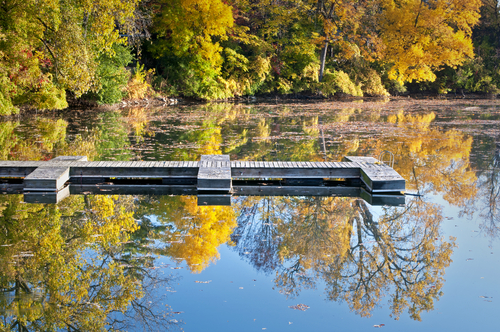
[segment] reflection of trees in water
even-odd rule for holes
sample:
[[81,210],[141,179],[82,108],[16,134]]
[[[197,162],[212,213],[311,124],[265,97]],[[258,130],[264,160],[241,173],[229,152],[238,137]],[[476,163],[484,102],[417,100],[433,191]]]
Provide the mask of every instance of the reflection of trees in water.
[[[219,258],[218,247],[223,244],[230,243],[230,236],[236,224],[236,219],[233,207],[227,206],[198,206],[196,196],[159,196],[157,197],[143,197],[141,203],[141,209],[137,212],[143,221],[141,226],[151,239],[156,240],[155,253],[168,256],[179,261],[185,261],[192,272],[199,273]],[[146,222],[149,216],[154,216],[156,224]]]
[[274,204],[275,198],[271,197],[265,200],[253,197],[249,197],[240,201],[238,223],[231,236],[232,241],[235,243],[235,250],[248,261],[258,270],[268,274],[274,271],[280,263],[278,255],[278,247],[281,241],[281,238],[278,233],[277,226],[273,217],[281,212],[277,210],[278,207]]
[[485,170],[479,178],[478,188],[484,201],[480,203],[480,207],[479,216],[481,219],[480,227],[492,240],[500,236],[500,142],[496,142],[496,147],[489,164],[489,169]]
[[[266,202],[267,198],[258,201],[254,199],[241,200],[242,213],[239,218],[237,250],[259,269],[266,271],[276,270],[275,284],[280,291],[288,296],[298,296],[303,289],[314,288],[320,280],[326,284],[326,292],[330,300],[347,302],[352,310],[361,315],[368,315],[387,296],[394,316],[399,317],[406,309],[413,319],[420,319],[420,312],[434,309],[434,303],[441,295],[444,271],[451,261],[453,242],[444,241],[440,234],[441,212],[439,206],[417,199],[410,202],[407,208],[384,208],[380,217],[376,221],[364,200],[350,198],[316,197],[298,198],[273,198],[273,202]],[[257,253],[246,254],[254,249]],[[259,233],[268,228],[267,233]]]
[[108,160],[127,161],[132,158],[132,154],[129,150],[130,142],[128,135],[128,130],[126,127],[125,119],[117,112],[106,112],[101,114],[100,115],[98,124],[96,130],[98,134],[98,138],[95,147],[99,160]]
[[91,161],[96,155],[95,147],[98,136],[96,131],[87,132],[83,135],[79,134],[68,140],[67,133],[67,122],[61,119],[57,120],[39,117],[28,122],[16,122],[8,121],[0,123],[0,160],[44,160],[49,159],[58,155],[82,155],[87,156]]
[[422,311],[432,310],[434,301],[440,297],[443,283],[444,268],[450,265],[453,243],[446,242],[441,238],[439,229],[442,218],[439,206],[419,200],[412,201],[404,212],[399,209],[386,209],[377,222],[373,219],[364,202],[357,200],[355,206],[360,213],[354,218],[353,231],[349,252],[339,265],[329,265],[327,269],[321,271],[322,277],[328,284],[328,297],[333,300],[342,299],[350,304],[351,309],[362,315],[367,315],[379,302],[382,296],[389,296],[391,309],[397,318],[406,309],[413,319],[419,319]]
[[73,331],[94,331],[113,330],[140,325],[144,327],[167,328],[175,324],[164,316],[163,309],[151,302],[153,289],[170,282],[170,276],[163,276],[152,266],[152,262],[124,248],[133,246],[129,241],[129,233],[138,228],[132,214],[132,203],[130,199],[107,196],[83,197],[70,197],[58,205],[23,204],[21,195],[3,197],[0,206],[0,307],[0,330],[35,331],[64,330]]
[[388,116],[387,122],[395,125],[394,134],[377,140],[368,140],[365,145],[375,149],[376,154],[387,149],[395,154],[395,168],[407,181],[407,190],[416,190],[423,194],[432,193],[441,193],[444,199],[453,205],[465,208],[476,195],[475,185],[476,177],[475,172],[470,169],[470,155],[473,141],[472,137],[454,129],[444,130],[430,127],[435,118],[434,112],[414,115],[402,112]]

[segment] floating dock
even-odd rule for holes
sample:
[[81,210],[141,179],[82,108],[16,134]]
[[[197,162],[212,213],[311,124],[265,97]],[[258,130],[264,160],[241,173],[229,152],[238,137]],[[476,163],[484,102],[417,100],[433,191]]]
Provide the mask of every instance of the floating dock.
[[[92,193],[97,194],[193,194],[207,198],[213,197],[213,201],[227,202],[231,195],[263,195],[332,196],[369,196],[372,202],[374,197],[387,197],[390,202],[396,196],[402,196],[404,201],[405,180],[392,168],[374,158],[368,157],[345,157],[343,162],[329,162],[231,161],[228,155],[202,155],[199,161],[87,161],[86,156],[61,156],[48,161],[0,161],[0,191],[7,193],[24,193],[26,202],[56,203],[71,194]],[[204,204],[212,205],[209,198]]]

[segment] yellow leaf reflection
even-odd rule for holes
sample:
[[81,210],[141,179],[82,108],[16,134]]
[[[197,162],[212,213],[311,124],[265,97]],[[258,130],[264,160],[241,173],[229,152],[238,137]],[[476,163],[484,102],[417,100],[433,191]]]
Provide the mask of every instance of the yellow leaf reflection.
[[[148,262],[125,253],[122,243],[127,242],[137,225],[132,215],[133,198],[121,198],[109,196],[86,197],[72,196],[57,205],[24,204],[20,195],[3,196],[1,200],[0,234],[0,291],[1,321],[20,330],[46,331],[63,329],[89,331],[104,331],[111,327],[119,328],[127,319],[127,312],[138,314],[137,318],[144,317],[146,310],[141,311],[141,297],[151,290],[142,282],[155,277],[146,270]],[[150,321],[158,320],[155,313]],[[120,312],[125,317],[117,317]]]
[[198,206],[197,197],[189,196],[172,197],[161,196],[148,207],[147,212],[156,215],[161,223],[166,227],[159,232],[151,231],[149,236],[168,244],[166,248],[158,251],[179,260],[185,261],[191,271],[195,273],[200,272],[219,258],[218,247],[223,244],[231,244],[230,236],[236,225],[236,216],[233,206]]
[[395,154],[395,168],[407,181],[406,187],[408,191],[418,191],[422,194],[429,192],[443,194],[443,198],[453,205],[466,208],[468,204],[477,194],[475,183],[477,179],[475,172],[470,168],[470,155],[472,147],[473,138],[455,129],[448,130],[438,129],[429,125],[434,121],[436,116],[434,112],[414,115],[400,111],[397,115],[388,115],[387,122],[396,124],[398,128],[394,135],[390,135],[379,139],[369,139],[361,144],[362,145],[357,154],[363,155],[365,150],[374,149],[373,155],[378,156],[381,151],[388,150]]
[[265,198],[248,198],[239,202],[241,213],[238,227],[233,238],[240,254],[257,268],[267,272],[276,271],[275,284],[277,289],[288,297],[296,297],[303,289],[316,288],[320,279],[325,285],[328,299],[334,301],[345,301],[353,311],[362,316],[369,316],[372,310],[384,299],[389,299],[392,313],[396,319],[406,310],[413,319],[419,320],[421,312],[432,310],[436,300],[440,297],[445,269],[450,263],[455,240],[446,241],[441,237],[440,225],[443,217],[439,206],[418,199],[410,202],[406,208],[385,208],[377,221],[365,202],[356,198],[308,197]]
[[128,124],[132,129],[139,141],[143,141],[143,136],[147,135],[148,136],[154,136],[154,132],[153,132],[148,128],[149,122],[147,111],[144,107],[139,107],[137,108],[133,108],[129,109],[128,114],[125,119]]

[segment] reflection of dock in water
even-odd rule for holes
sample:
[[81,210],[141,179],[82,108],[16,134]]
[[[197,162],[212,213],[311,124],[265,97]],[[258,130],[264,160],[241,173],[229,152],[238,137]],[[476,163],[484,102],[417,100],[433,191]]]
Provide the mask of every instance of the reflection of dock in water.
[[4,193],[24,193],[26,202],[55,203],[72,194],[126,194],[149,195],[198,195],[200,205],[229,205],[231,196],[332,196],[361,197],[373,205],[399,205],[404,204],[405,181],[395,170],[371,157],[346,157],[344,162],[280,162],[229,161],[229,155],[202,155],[199,161],[131,161],[127,162],[105,161],[88,162],[84,156],[63,156],[47,161],[0,161],[0,190]]

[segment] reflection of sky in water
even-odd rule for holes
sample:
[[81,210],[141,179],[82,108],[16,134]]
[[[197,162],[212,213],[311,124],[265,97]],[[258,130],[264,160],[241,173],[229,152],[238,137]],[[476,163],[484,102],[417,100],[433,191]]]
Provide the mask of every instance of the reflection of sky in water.
[[[497,324],[496,319],[499,307],[498,300],[499,293],[498,282],[500,275],[500,262],[498,258],[498,239],[493,241],[490,248],[489,239],[479,233],[477,222],[472,222],[458,216],[458,211],[437,196],[432,196],[433,201],[442,205],[445,218],[442,223],[445,237],[456,236],[458,247],[454,251],[452,264],[446,270],[445,277],[446,281],[442,290],[444,294],[436,303],[433,311],[422,313],[422,322],[411,320],[407,314],[402,314],[399,320],[392,320],[388,302],[382,298],[379,307],[372,311],[372,317],[362,318],[350,311],[347,305],[326,301],[324,292],[325,284],[319,280],[314,290],[303,290],[297,298],[288,299],[276,289],[273,280],[275,275],[256,271],[232,248],[224,245],[219,248],[220,259],[199,274],[191,274],[185,269],[175,270],[181,277],[174,293],[168,295],[168,303],[177,311],[184,311],[179,316],[186,324],[184,329],[192,331],[202,331],[210,327],[222,331],[254,331],[264,329],[278,331],[334,330],[355,331],[367,330],[378,324],[385,324],[384,329],[388,331],[456,331],[473,330],[479,327],[488,330],[494,330]],[[300,303],[308,305],[309,309],[305,311],[294,310],[289,307]],[[380,208],[376,207],[371,209],[376,218],[380,213]],[[197,281],[211,281],[208,285]],[[169,262],[168,258],[162,258],[162,262]]]

